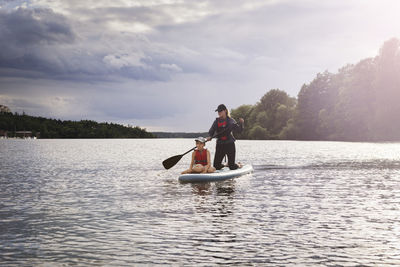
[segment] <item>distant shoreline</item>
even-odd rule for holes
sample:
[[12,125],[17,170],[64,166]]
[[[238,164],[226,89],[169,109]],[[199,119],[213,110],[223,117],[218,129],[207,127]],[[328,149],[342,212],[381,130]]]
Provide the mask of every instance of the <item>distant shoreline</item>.
[[125,126],[120,124],[104,122],[98,122],[90,120],[73,121],[67,120],[52,119],[27,115],[25,114],[11,113],[10,109],[2,105],[2,109],[0,112],[0,137],[5,138],[13,138],[26,139],[30,138],[45,139],[86,139],[109,138],[155,138],[155,136],[149,132],[146,131],[146,129],[131,125]]
[[209,133],[205,132],[150,132],[157,138],[195,138],[200,136],[207,137]]

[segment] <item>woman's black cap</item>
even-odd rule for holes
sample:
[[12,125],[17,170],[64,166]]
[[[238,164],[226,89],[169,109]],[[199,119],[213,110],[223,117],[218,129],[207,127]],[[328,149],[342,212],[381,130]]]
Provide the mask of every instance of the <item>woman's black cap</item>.
[[221,112],[219,111],[227,110],[226,106],[224,104],[220,104],[215,111]]

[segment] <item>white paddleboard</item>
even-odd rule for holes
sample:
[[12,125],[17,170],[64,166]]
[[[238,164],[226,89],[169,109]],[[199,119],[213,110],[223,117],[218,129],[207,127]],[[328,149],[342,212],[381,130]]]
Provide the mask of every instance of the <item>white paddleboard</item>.
[[254,170],[253,169],[252,165],[248,164],[247,164],[236,170],[231,170],[227,167],[224,167],[224,168],[213,173],[209,173],[187,174],[183,174],[179,176],[179,181],[184,182],[201,182],[220,181],[237,177],[250,173]]

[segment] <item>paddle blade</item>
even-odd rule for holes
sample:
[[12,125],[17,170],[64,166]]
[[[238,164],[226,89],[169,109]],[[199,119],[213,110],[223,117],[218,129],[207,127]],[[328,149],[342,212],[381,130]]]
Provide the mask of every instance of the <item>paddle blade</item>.
[[163,161],[162,163],[165,169],[169,169],[175,165],[182,157],[184,155],[177,155],[172,157],[171,157]]

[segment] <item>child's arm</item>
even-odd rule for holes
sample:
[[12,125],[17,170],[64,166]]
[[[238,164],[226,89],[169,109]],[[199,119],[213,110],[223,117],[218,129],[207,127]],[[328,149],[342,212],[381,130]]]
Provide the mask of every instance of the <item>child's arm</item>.
[[204,171],[202,172],[207,173],[209,168],[210,168],[211,164],[210,157],[210,153],[207,149],[207,164],[208,165],[204,166]]
[[195,157],[196,152],[194,151],[193,150],[192,157],[190,166],[190,170],[192,170],[194,165]]
[[195,155],[195,152],[193,152],[192,155],[191,163],[189,169],[186,170],[181,173],[182,174],[184,174],[191,173],[193,168]]

